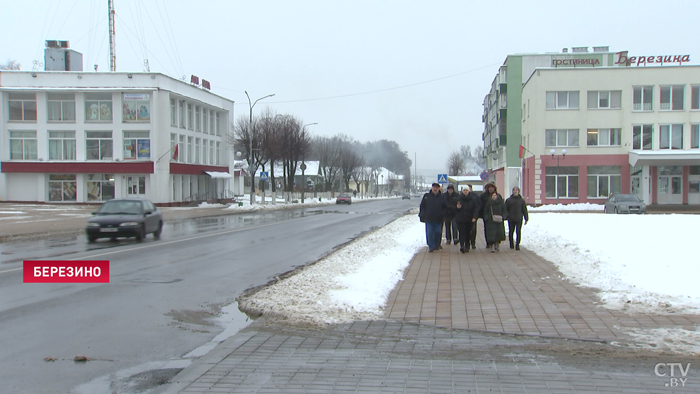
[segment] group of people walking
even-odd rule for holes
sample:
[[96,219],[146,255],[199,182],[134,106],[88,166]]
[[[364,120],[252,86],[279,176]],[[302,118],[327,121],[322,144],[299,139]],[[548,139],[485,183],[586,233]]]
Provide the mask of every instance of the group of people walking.
[[463,188],[460,193],[455,192],[453,184],[447,187],[447,191],[443,194],[440,183],[433,183],[430,191],[423,196],[420,204],[419,217],[421,221],[425,223],[427,244],[430,252],[441,249],[442,229],[444,223],[446,245],[460,245],[460,252],[468,253],[470,249],[476,249],[477,221],[480,217],[484,224],[484,237],[486,241],[486,246],[492,252],[500,252],[500,243],[506,239],[505,226],[507,220],[509,229],[508,236],[511,249],[520,250],[520,246],[522,225],[527,223],[529,219],[527,207],[518,187],[513,187],[511,196],[504,201],[502,196],[498,192],[494,183],[487,183],[484,188],[484,192],[479,196],[473,193],[471,184]]

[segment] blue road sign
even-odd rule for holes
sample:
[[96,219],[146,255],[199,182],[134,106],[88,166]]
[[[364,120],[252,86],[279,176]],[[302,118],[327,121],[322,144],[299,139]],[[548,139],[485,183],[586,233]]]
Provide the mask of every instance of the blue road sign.
[[447,174],[438,174],[438,178],[437,182],[442,184],[447,183],[448,183],[447,178]]
[[483,171],[480,175],[480,179],[483,181],[485,181],[489,179],[489,175],[487,171]]
[[260,180],[267,181],[265,180],[269,180],[269,174],[270,173],[261,171],[260,174]]

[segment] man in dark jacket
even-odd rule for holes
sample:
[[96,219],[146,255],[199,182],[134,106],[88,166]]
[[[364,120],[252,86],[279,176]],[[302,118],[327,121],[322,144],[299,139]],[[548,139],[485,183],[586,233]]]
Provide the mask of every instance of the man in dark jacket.
[[447,191],[444,195],[447,205],[447,210],[444,223],[446,244],[449,245],[454,239],[454,244],[457,245],[459,239],[458,234],[458,227],[456,222],[454,219],[457,212],[456,204],[459,198],[458,192],[456,193],[452,184],[447,187]]
[[[505,202],[505,208],[508,213],[507,217],[509,229],[509,233],[510,249],[520,250],[519,246],[521,239],[521,231],[524,219],[526,225],[529,219],[527,206],[525,201],[520,194],[520,189],[517,187],[513,187],[512,194]],[[514,246],[513,233],[516,232],[516,241]]]
[[441,249],[440,245],[443,221],[447,210],[447,204],[445,199],[441,192],[439,183],[433,183],[430,192],[425,193],[421,201],[419,215],[421,222],[425,222],[426,236],[426,240],[430,253],[437,249]]
[[472,235],[471,229],[474,225],[478,216],[479,198],[471,193],[469,187],[464,187],[456,204],[457,212],[455,219],[459,228],[459,232],[460,252],[464,253],[468,253],[470,249],[471,233]]
[[[468,186],[472,197],[476,205],[475,212],[475,220],[471,227],[471,232],[469,240],[471,245],[471,249],[476,249],[476,245],[477,229],[476,221],[480,217],[481,207],[481,200],[479,195],[473,191],[473,187],[470,183]],[[469,245],[466,246],[469,247]]]

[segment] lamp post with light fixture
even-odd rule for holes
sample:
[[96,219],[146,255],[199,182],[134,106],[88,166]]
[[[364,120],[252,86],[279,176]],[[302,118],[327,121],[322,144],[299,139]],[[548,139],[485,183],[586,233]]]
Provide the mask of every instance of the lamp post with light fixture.
[[[271,94],[260,98],[251,103],[250,97],[246,91],[244,91],[249,101],[250,113],[248,128],[248,134],[250,142],[249,159],[249,171],[253,166],[253,130],[254,128],[252,124],[253,119],[252,114],[253,108],[257,102],[266,98],[272,97],[276,94]],[[250,171],[251,173],[251,186],[250,203],[251,207],[254,203],[255,195],[255,189],[254,180],[255,176],[254,171]]]
[[561,155],[557,155],[555,149],[551,149],[550,153],[552,157],[552,159],[554,159],[556,154],[557,164],[557,173],[555,185],[555,189],[557,201],[557,204],[559,204],[559,186],[560,178],[559,180],[560,172],[560,158],[564,160],[568,150],[564,149],[562,150]]

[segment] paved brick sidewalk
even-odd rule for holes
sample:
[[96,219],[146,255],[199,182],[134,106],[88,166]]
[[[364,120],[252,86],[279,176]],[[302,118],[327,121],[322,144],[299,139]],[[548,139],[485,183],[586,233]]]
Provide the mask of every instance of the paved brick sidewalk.
[[[617,341],[631,339],[624,332],[624,328],[682,328],[693,331],[700,325],[700,316],[685,314],[631,314],[602,307],[594,289],[577,286],[564,279],[553,264],[524,249],[516,251],[503,244],[500,252],[490,253],[487,249],[479,248],[466,254],[459,253],[459,246],[452,245],[431,254],[424,250],[415,256],[405,274],[405,280],[398,285],[390,295],[385,315],[387,319],[415,322],[443,327],[506,333],[536,335],[580,339]],[[480,239],[478,245],[485,245],[484,240]]]

